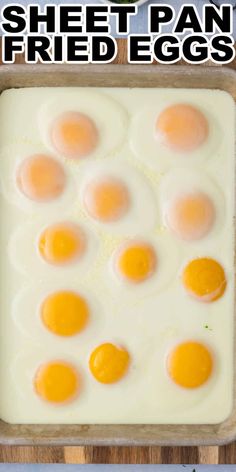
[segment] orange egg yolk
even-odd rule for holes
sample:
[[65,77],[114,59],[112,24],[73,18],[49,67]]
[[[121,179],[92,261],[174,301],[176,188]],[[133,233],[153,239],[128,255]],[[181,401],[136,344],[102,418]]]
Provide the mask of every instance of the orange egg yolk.
[[68,291],[61,291],[49,295],[44,301],[41,308],[41,319],[46,328],[53,333],[60,336],[71,336],[80,333],[85,327],[88,321],[89,313],[89,309],[86,300],[78,294]]
[[209,258],[198,258],[188,263],[183,272],[182,278],[183,284],[188,293],[193,296],[197,299],[204,302],[212,302],[220,298],[224,294],[226,287],[226,279],[224,270],[220,264],[216,260]]
[[55,149],[61,154],[66,157],[74,159],[85,157],[92,153],[98,145],[98,131],[93,121],[86,115],[76,112],[66,112],[57,118],[52,125],[51,136],[52,143]]
[[213,363],[212,356],[207,348],[201,343],[193,341],[188,341],[180,344],[169,354],[167,361],[167,370],[172,380],[178,385],[182,387],[191,389],[200,387],[208,380],[211,375],[213,367]]
[[128,191],[125,185],[120,181],[113,178],[108,178],[99,180],[91,181],[87,186],[85,190],[84,201],[85,208],[92,217],[101,222],[111,222],[119,219],[127,212],[129,205],[129,200],[130,200]]
[[98,346],[92,353],[90,357],[89,364],[90,369],[92,373],[96,380],[102,383],[107,384],[114,383],[120,380],[126,373],[129,365],[130,359],[129,353],[124,349],[110,343],[105,343]]
[[130,281],[135,283],[139,283],[144,281],[150,277],[154,272],[156,268],[157,260],[155,252],[152,246],[148,244],[144,243],[136,243],[128,245],[119,251],[116,262],[116,268],[119,274],[120,274],[126,279]]
[[63,191],[65,186],[65,174],[63,169],[59,163],[54,159],[45,155],[39,155],[35,155],[24,160],[20,166],[17,173],[17,184],[21,192],[28,198],[38,202],[46,202],[54,199],[60,195]]
[[85,248],[85,238],[83,233],[80,228],[76,225],[71,223],[58,223],[60,224],[55,224],[46,228],[41,235],[39,241],[39,251],[41,255],[48,263],[53,264],[60,265],[70,263],[82,256],[84,252]]
[[208,121],[200,110],[190,105],[184,104],[176,104],[165,109],[157,119],[156,126],[157,135],[162,139],[165,144],[174,150],[180,152],[190,152],[195,150],[201,146],[207,139],[209,131]]
[[44,400],[54,403],[63,403],[68,402],[72,400],[77,396],[78,392],[79,384],[78,375],[75,368],[71,365],[63,361],[52,361],[40,366],[36,374],[34,381],[34,385],[36,393]]
[[174,233],[182,239],[190,241],[199,239],[205,236],[212,228],[215,218],[215,209],[213,204],[209,197],[202,193],[194,193],[176,198],[169,206],[166,216],[166,220],[169,227]]

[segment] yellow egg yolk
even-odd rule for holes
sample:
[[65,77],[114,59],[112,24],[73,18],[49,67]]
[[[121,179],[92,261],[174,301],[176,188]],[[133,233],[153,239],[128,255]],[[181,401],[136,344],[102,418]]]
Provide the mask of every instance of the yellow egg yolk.
[[178,236],[182,239],[191,241],[199,239],[205,236],[212,228],[215,218],[215,209],[213,204],[209,197],[202,193],[194,193],[178,197],[172,201],[168,208],[166,215],[166,222],[170,229]]
[[85,157],[92,153],[98,145],[98,131],[93,121],[87,115],[77,112],[65,112],[54,121],[51,131],[51,138],[54,148],[61,154],[66,157],[74,159]]
[[105,343],[98,346],[92,353],[89,361],[89,365],[91,372],[97,381],[106,384],[114,383],[120,380],[126,373],[129,365],[130,359],[129,353],[125,349],[110,343]]
[[41,307],[41,319],[46,328],[53,333],[60,336],[71,336],[80,333],[85,327],[88,321],[89,313],[89,309],[87,303],[83,297],[76,293],[68,291],[61,291],[49,295],[44,301]]
[[156,124],[157,135],[162,139],[165,144],[174,150],[180,152],[190,152],[195,150],[201,146],[207,139],[209,132],[209,127],[208,122],[202,112],[193,106],[186,104],[177,104],[164,109],[158,118]]
[[90,215],[97,220],[103,222],[111,222],[119,219],[127,212],[129,205],[129,200],[130,200],[128,191],[125,185],[117,179],[111,178],[100,179],[92,181],[86,186],[84,197],[84,204],[86,209]]
[[132,243],[119,250],[116,259],[116,268],[119,274],[128,280],[135,283],[139,283],[144,281],[150,277],[155,271],[157,262],[157,258],[154,250],[152,246],[148,244],[144,243]]
[[76,260],[83,255],[85,248],[85,239],[84,235],[82,231],[77,225],[70,223],[59,223],[48,227],[44,230],[40,237],[39,242],[39,251],[41,255],[48,263],[53,264],[60,265],[70,263]]
[[183,284],[188,293],[193,296],[197,299],[204,302],[212,302],[220,298],[224,294],[226,287],[226,279],[224,270],[220,264],[216,260],[209,258],[200,258],[192,260],[188,263],[183,272],[182,277]]
[[172,380],[178,385],[182,387],[191,389],[200,387],[207,382],[211,375],[213,367],[213,363],[212,356],[208,349],[201,343],[193,341],[186,341],[176,346],[173,351],[169,355],[167,361],[167,370]]
[[38,202],[46,202],[54,199],[60,195],[63,191],[65,186],[65,174],[61,165],[54,159],[45,155],[38,154],[30,157],[24,160],[19,167],[17,173],[17,184],[21,192],[28,198]]
[[34,383],[35,390],[38,395],[44,400],[54,403],[58,404],[68,402],[72,400],[76,397],[78,393],[79,383],[78,375],[75,368],[67,362],[61,361],[52,361],[40,366],[35,376]]

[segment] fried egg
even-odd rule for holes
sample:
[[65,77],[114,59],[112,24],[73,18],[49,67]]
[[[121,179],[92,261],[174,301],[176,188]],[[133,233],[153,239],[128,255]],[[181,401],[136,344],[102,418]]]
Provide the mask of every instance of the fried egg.
[[209,132],[209,122],[203,112],[196,107],[195,106],[183,103],[177,103],[179,104],[172,105],[166,108],[158,115],[156,123],[156,137],[166,146],[170,148],[175,152],[184,153],[189,153],[193,152],[205,144],[208,138]]
[[[144,234],[140,234],[139,237],[126,239],[118,242],[109,248],[110,257],[108,266],[103,272],[103,276],[107,287],[115,294],[121,296],[120,305],[124,305],[132,300],[141,300],[167,289],[173,279],[178,272],[179,264],[179,255],[169,235],[161,231],[155,234],[152,238],[145,238]],[[172,261],[170,266],[168,260]]]
[[224,196],[221,190],[218,186],[205,172],[182,168],[171,171],[164,176],[160,188],[160,195],[162,219],[163,223],[173,236],[183,242],[191,243],[200,241],[210,237],[216,237],[222,227],[224,220],[224,209],[225,207]]
[[40,338],[45,345],[52,345],[52,343],[60,347],[62,342],[70,350],[71,345],[77,345],[79,340],[83,339],[84,344],[95,336],[97,332],[102,326],[102,319],[106,320],[109,316],[109,307],[102,303],[98,297],[96,292],[88,289],[87,284],[80,280],[75,276],[73,281],[69,283],[62,280],[64,279],[47,281],[43,280],[37,284],[33,283],[27,283],[19,290],[14,299],[12,311],[14,322],[19,330],[29,339],[32,338],[37,345]]
[[126,163],[122,155],[118,162],[102,163],[94,163],[86,167],[83,177],[80,182],[80,190],[79,194],[81,209],[93,225],[95,232],[100,230],[108,234],[120,235],[122,234],[129,235],[136,234],[139,230],[141,220],[147,231],[151,231],[158,223],[159,215],[155,192],[149,184],[147,178],[130,165]]
[[80,260],[83,256],[86,250],[86,238],[84,232],[78,224],[62,221],[64,222],[55,223],[46,227],[40,234],[37,246],[40,255],[46,263],[56,265],[67,265]]
[[18,391],[20,398],[33,398],[35,410],[48,412],[52,411],[53,416],[55,417],[65,414],[69,410],[69,417],[75,404],[83,398],[85,389],[84,378],[84,372],[78,360],[63,353],[58,358],[58,355],[53,356],[53,352],[44,355],[37,345],[34,353],[31,357],[24,365],[24,369],[21,370],[21,378],[17,370],[21,364],[26,358],[24,354],[20,353],[12,367],[11,373],[14,377],[14,382]]
[[52,153],[75,164],[79,163],[81,159],[104,157],[117,151],[120,147],[125,138],[127,129],[127,114],[124,108],[115,100],[103,93],[89,89],[68,89],[57,89],[57,93],[51,93],[46,103],[43,103],[38,112],[38,124],[42,139],[45,145]]
[[98,131],[93,120],[86,115],[79,112],[71,111],[69,112],[65,112],[57,117],[51,126],[51,133],[50,137],[52,145],[56,152],[70,159],[78,159],[86,157],[94,152],[98,145],[99,138],[98,135]]
[[171,166],[180,167],[184,165],[191,166],[197,166],[213,156],[220,138],[220,130],[217,117],[212,115],[211,111],[202,103],[200,105],[190,102],[179,102],[172,104],[169,99],[167,103],[162,101],[151,105],[138,112],[133,118],[131,125],[130,138],[130,145],[137,158],[156,171],[161,172],[168,170]]
[[[87,229],[86,224],[79,224],[75,218],[63,218],[59,220],[55,217],[51,219],[51,223],[40,218],[32,222],[19,226],[13,234],[9,242],[8,253],[14,267],[22,273],[28,274],[37,272],[39,279],[43,278],[47,273],[50,277],[64,277],[66,272],[71,277],[80,276],[86,277],[92,268],[92,261],[94,261],[99,250],[99,245],[98,238]],[[21,246],[21,251],[17,250]]]
[[38,146],[36,152],[33,146],[24,144],[23,146],[12,145],[5,149],[0,153],[0,157],[4,155],[2,166],[2,173],[0,177],[1,187],[4,197],[10,202],[26,213],[34,214],[36,210],[43,213],[53,213],[62,211],[64,208],[73,204],[74,194],[76,189],[75,184],[75,179],[73,173],[68,166],[64,166],[54,154],[44,150],[42,146]]
[[43,154],[36,154],[25,159],[18,168],[16,178],[18,188],[26,197],[37,202],[47,202],[56,198],[63,193],[66,183],[66,178],[64,170],[61,164],[53,158]]
[[98,221],[108,223],[121,219],[128,210],[130,206],[130,198],[127,186],[120,180],[113,177],[106,176],[102,178],[102,175],[101,178],[93,179],[89,182],[84,190],[84,195],[83,202],[85,209],[90,216]]

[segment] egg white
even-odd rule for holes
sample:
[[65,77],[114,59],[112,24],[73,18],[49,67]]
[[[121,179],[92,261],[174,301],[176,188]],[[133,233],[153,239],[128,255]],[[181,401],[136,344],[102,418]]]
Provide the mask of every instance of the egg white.
[[[2,200],[2,306],[0,322],[2,332],[0,373],[1,385],[0,412],[2,420],[14,423],[78,424],[121,423],[131,424],[190,423],[219,423],[229,415],[232,408],[234,277],[233,257],[234,239],[234,170],[233,147],[235,108],[231,97],[222,91],[169,89],[89,89],[38,88],[10,90],[0,96],[1,189],[4,196]],[[201,109],[209,119],[210,139],[192,155],[180,156],[153,139],[154,122],[158,113],[167,106],[181,101],[191,103]],[[189,243],[180,241],[166,228],[162,210],[174,193],[195,186],[210,196],[216,206],[217,220],[210,234],[200,241]],[[28,201],[14,186],[15,169],[23,158],[40,152],[48,153],[61,162],[68,177],[68,186],[60,204],[59,199],[49,204],[38,204]],[[74,289],[86,297],[91,307],[91,319],[84,331],[67,339],[52,334],[39,322],[38,309],[42,298],[61,289]],[[88,158],[73,162],[54,152],[49,136],[51,121],[66,111],[74,110],[88,114],[99,129],[100,139],[98,149]],[[190,338],[198,340],[209,346],[214,356],[215,366],[212,377],[203,387],[190,391],[176,386],[166,373],[166,356],[177,343]],[[109,225],[95,221],[85,211],[82,200],[83,189],[87,179],[96,175],[111,174],[124,181],[130,190],[132,206],[123,219]],[[87,237],[87,251],[77,263],[61,267],[48,264],[38,255],[36,240],[45,226],[62,221],[71,221],[81,226]],[[56,406],[39,399],[33,388],[33,376],[42,363],[59,359],[70,362],[77,368],[81,378],[81,391],[77,400],[64,406]],[[183,268],[193,257],[214,257],[224,266],[227,279],[227,288],[223,297],[215,303],[200,303],[187,294],[180,280]],[[157,253],[157,272],[145,282],[135,285],[123,279],[114,271],[114,255],[118,248],[130,239],[143,240],[152,243]],[[130,354],[130,366],[127,374],[121,381],[111,385],[100,384],[91,374],[88,363],[92,351],[103,342],[111,342],[125,347]]]

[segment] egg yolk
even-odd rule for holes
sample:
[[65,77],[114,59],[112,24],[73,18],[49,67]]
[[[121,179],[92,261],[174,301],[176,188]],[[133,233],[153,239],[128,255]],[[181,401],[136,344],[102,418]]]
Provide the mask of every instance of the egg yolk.
[[96,380],[102,383],[107,384],[114,383],[120,380],[126,373],[129,365],[130,357],[128,352],[124,349],[113,344],[109,343],[105,343],[98,346],[92,353],[90,357],[89,364],[90,369],[92,373]]
[[87,115],[77,112],[66,112],[57,118],[52,125],[51,136],[52,143],[55,149],[61,154],[66,157],[74,159],[85,157],[92,153],[95,149],[98,143],[98,132],[94,123]]
[[212,228],[215,218],[215,209],[213,204],[209,197],[202,193],[194,193],[176,198],[169,206],[166,217],[167,223],[169,227],[176,235],[185,240],[195,240],[204,237]]
[[193,341],[188,341],[178,345],[169,355],[167,361],[167,370],[172,380],[181,387],[192,389],[202,386],[209,378],[212,372],[213,366],[213,362],[212,357],[208,349],[201,343]]
[[44,202],[52,200],[59,196],[63,192],[65,185],[65,174],[60,164],[52,158],[45,155],[35,155],[24,160],[20,166],[17,173],[17,184],[22,193],[28,198],[38,202]]
[[137,283],[143,282],[151,276],[154,272],[156,268],[157,260],[155,252],[152,246],[148,244],[144,243],[134,243],[127,246],[120,250],[117,257],[116,264],[117,271],[125,278],[132,282]]
[[72,262],[82,256],[84,252],[85,248],[85,238],[83,233],[80,228],[76,225],[71,223],[59,223],[48,227],[44,230],[40,237],[38,247],[41,255],[48,263],[53,264],[59,265],[66,264]]
[[216,260],[209,258],[198,258],[188,263],[183,272],[182,278],[183,284],[186,290],[193,296],[197,299],[204,302],[212,302],[220,298],[224,294],[226,287],[226,279],[224,270],[220,264]]
[[78,393],[79,384],[78,375],[75,368],[71,365],[63,361],[52,361],[40,366],[35,376],[34,383],[35,390],[38,395],[43,399],[49,402],[56,403],[64,403],[70,401],[74,399]]
[[184,104],[176,104],[165,109],[158,118],[156,124],[156,130],[158,135],[163,139],[164,143],[174,150],[180,152],[186,152],[193,151],[200,147],[207,139],[209,131],[208,121],[200,110],[190,105]]
[[87,186],[85,190],[84,201],[85,208],[92,217],[102,222],[110,222],[118,220],[126,213],[129,206],[129,194],[125,185],[120,181],[113,178],[108,178],[99,180],[91,181]]
[[79,333],[84,329],[87,323],[89,315],[89,309],[86,300],[78,294],[68,291],[59,291],[61,292],[54,293],[48,296],[44,301],[41,308],[41,319],[48,330],[57,335],[64,336],[71,336]]

